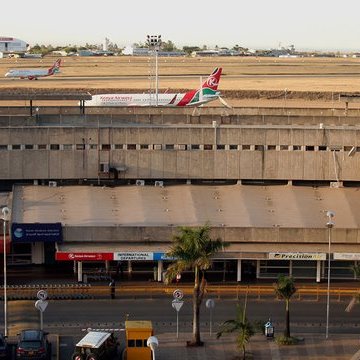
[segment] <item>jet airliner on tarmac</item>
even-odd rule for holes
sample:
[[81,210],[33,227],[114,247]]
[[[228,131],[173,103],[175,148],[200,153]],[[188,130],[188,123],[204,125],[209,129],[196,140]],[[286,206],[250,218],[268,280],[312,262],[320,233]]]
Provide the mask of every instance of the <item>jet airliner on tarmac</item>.
[[40,77],[45,77],[53,75],[56,73],[60,72],[61,59],[57,59],[55,63],[50,68],[46,69],[41,69],[37,68],[31,69],[10,69],[5,75],[5,77],[10,78],[18,78],[23,79],[36,80]]
[[172,94],[166,93],[159,94],[156,101],[156,94],[103,94],[93,95],[91,100],[84,101],[86,106],[155,106],[166,106],[171,107],[175,106],[179,107],[186,106],[198,106],[214,100],[219,99],[224,103],[224,100],[220,98],[220,92],[217,90],[221,75],[222,68],[216,68],[201,86],[199,89],[189,91],[185,93]]

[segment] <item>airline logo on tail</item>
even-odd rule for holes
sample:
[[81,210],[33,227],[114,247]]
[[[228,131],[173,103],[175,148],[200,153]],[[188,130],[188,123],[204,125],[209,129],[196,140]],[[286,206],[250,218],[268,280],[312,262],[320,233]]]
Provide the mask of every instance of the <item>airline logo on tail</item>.
[[222,72],[222,68],[216,68],[210,75],[202,85],[200,89],[187,92],[183,97],[175,106],[194,106],[203,104],[216,99],[221,95],[217,90]]
[[48,75],[54,75],[52,74],[56,73],[60,72],[61,60],[62,59],[57,59],[53,66],[48,69]]

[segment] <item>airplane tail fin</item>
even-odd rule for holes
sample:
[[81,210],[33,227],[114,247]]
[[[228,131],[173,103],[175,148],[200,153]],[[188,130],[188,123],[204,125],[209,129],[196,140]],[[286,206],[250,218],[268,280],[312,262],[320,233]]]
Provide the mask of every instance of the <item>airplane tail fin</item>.
[[201,88],[203,89],[207,88],[216,91],[218,87],[222,71],[222,68],[215,68],[214,71],[213,71],[202,85]]
[[217,91],[222,71],[222,68],[215,68],[213,72],[209,76],[200,86],[198,89],[189,91],[186,93],[176,106],[187,106],[198,105],[198,104],[210,101],[210,98],[218,97],[220,95]]
[[48,69],[48,74],[51,75],[55,73],[59,72],[59,71],[61,64],[61,59],[59,59],[61,58],[57,59],[53,65],[53,66]]

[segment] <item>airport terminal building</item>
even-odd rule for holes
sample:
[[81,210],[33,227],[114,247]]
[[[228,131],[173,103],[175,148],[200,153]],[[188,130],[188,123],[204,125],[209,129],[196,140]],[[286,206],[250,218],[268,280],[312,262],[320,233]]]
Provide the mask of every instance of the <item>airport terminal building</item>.
[[[12,185],[13,189],[6,205],[12,208],[10,261],[44,264],[66,261],[76,264],[79,282],[83,280],[88,262],[99,262],[107,267],[120,262],[130,271],[135,271],[139,265],[151,271],[156,266],[157,280],[162,281],[163,271],[169,263],[166,253],[179,226],[199,226],[209,223],[214,237],[220,237],[231,245],[214,257],[214,268],[226,274],[226,280],[241,281],[257,278],[275,278],[280,274],[289,274],[295,277],[319,282],[326,279],[329,255],[332,263],[330,277],[340,279],[355,279],[351,267],[360,260],[359,233],[360,225],[359,160],[360,144],[358,111],[327,109],[291,109],[291,116],[281,109],[236,109],[225,114],[222,109],[204,108],[199,114],[190,109],[88,109],[81,115],[74,109],[59,109],[42,109],[41,119],[0,114],[0,181],[2,188]],[[327,210],[335,212],[334,226],[328,226]]]

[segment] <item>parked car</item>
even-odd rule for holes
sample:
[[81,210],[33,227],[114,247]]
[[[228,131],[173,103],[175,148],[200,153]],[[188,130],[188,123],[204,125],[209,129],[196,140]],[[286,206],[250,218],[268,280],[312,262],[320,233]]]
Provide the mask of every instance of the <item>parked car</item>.
[[113,333],[104,332],[96,331],[89,331],[76,345],[75,351],[73,354],[71,360],[112,360],[116,354],[118,345],[117,341]]
[[7,345],[6,337],[4,337],[1,333],[0,335],[0,359],[8,359],[10,355],[9,350],[8,343]]
[[17,344],[16,351],[16,360],[51,360],[51,345],[47,338],[48,333],[41,330],[33,329],[22,330],[19,336],[19,340]]

